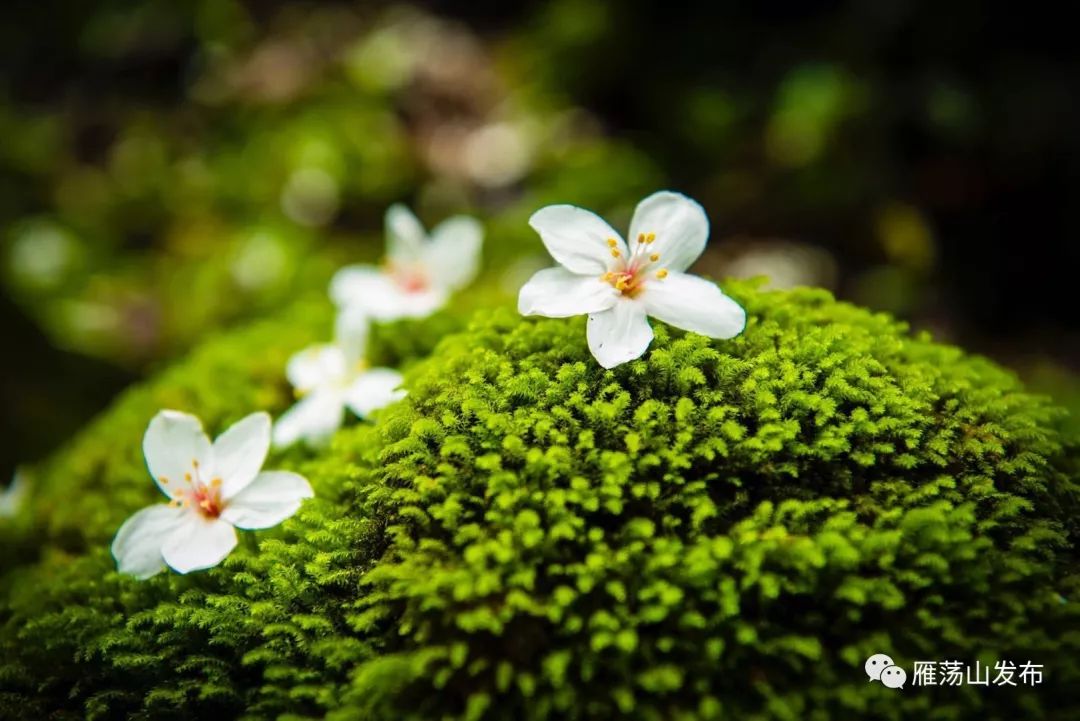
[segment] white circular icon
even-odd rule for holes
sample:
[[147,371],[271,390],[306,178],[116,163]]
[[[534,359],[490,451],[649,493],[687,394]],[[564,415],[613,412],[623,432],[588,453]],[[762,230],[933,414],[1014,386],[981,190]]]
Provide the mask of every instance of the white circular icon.
[[879,681],[885,686],[891,688],[903,688],[907,678],[906,671],[895,664],[892,658],[885,654],[878,653],[870,656],[864,663],[864,669],[871,681]]
[[864,664],[864,668],[871,681],[877,680],[881,680],[881,674],[886,668],[894,666],[894,662],[888,655],[878,653],[869,657]]
[[907,678],[905,669],[894,665],[886,668],[881,672],[880,679],[883,684],[890,688],[902,688]]

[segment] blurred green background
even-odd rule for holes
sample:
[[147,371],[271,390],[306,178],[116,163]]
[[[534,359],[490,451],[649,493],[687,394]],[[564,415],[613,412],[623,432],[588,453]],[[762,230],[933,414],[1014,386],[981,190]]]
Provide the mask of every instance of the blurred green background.
[[1012,366],[1034,386],[1080,409],[1080,347],[1073,276],[1080,262],[1076,212],[1080,179],[1080,100],[1075,32],[1056,6],[882,1],[675,5],[669,2],[438,2],[413,4],[314,2],[72,2],[43,0],[6,5],[0,29],[0,314],[4,330],[0,478],[49,452],[126,386],[159,368],[211,333],[322,290],[336,266],[381,255],[383,210],[391,201],[407,201],[430,223],[454,212],[474,212],[487,223],[486,282],[508,296],[546,257],[525,221],[534,209],[549,202],[573,202],[625,221],[639,197],[662,186],[684,191],[704,203],[714,224],[710,249],[697,268],[711,275],[769,276],[774,286],[819,285]]

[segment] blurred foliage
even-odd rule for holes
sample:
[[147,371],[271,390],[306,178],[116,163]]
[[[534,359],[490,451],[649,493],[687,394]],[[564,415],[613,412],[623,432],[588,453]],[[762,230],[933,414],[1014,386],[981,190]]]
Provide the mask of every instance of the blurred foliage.
[[[483,215],[492,234],[484,253],[492,273],[507,273],[506,294],[538,264],[527,257],[541,248],[524,221],[535,206],[569,197],[603,206],[626,205],[659,182],[659,174],[639,152],[606,139],[588,114],[563,107],[530,82],[507,83],[497,72],[497,59],[465,28],[406,7],[375,12],[337,7],[283,9],[268,20],[251,17],[239,3],[205,2],[181,16],[165,5],[149,4],[132,16],[119,7],[99,7],[79,36],[77,56],[92,63],[79,77],[93,76],[95,67],[138,65],[144,51],[186,60],[176,93],[151,100],[160,89],[108,82],[105,97],[86,98],[81,84],[39,102],[0,103],[0,132],[18,141],[3,146],[0,179],[4,218],[2,266],[5,292],[42,328],[49,343],[137,374],[187,348],[211,329],[273,309],[306,289],[323,288],[334,268],[353,259],[376,261],[382,252],[382,211],[393,200],[410,199],[430,221],[461,210]],[[31,426],[9,419],[27,437],[7,463],[44,451],[57,437],[47,431],[51,418]],[[40,392],[19,403],[83,419],[87,413],[61,407]],[[12,375],[34,376],[37,352],[16,355]],[[190,29],[190,36],[162,37],[161,29]]]
[[[939,5],[897,2],[693,3],[674,7],[662,1],[555,0],[539,9],[520,46],[549,86],[563,89],[656,159],[675,185],[689,190],[709,208],[720,232],[805,241],[828,249],[840,259],[839,290],[846,296],[946,329],[968,342],[1041,332],[1044,346],[1076,355],[1076,321],[1068,285],[1080,257],[1077,215],[1072,210],[1080,196],[1080,98],[1072,89],[1080,59],[1071,25],[1055,7],[1026,8],[967,0]],[[1073,345],[1064,348],[1055,337],[1064,328],[1070,331]]]

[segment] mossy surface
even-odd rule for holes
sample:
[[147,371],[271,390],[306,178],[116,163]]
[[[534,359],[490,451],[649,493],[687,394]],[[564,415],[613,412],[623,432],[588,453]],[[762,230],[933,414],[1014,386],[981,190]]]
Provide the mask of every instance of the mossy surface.
[[[656,340],[644,358],[607,372],[591,360],[581,319],[529,321],[507,310],[483,312],[432,350],[417,339],[457,325],[450,315],[376,334],[376,356],[406,365],[410,396],[369,423],[350,424],[322,451],[290,450],[267,463],[304,472],[318,493],[295,517],[209,572],[182,577],[166,573],[142,583],[115,574],[107,543],[125,516],[155,498],[138,449],[147,420],[162,406],[200,414],[211,433],[258,407],[280,413],[291,401],[281,370],[289,353],[328,332],[329,309],[306,308],[216,341],[123,399],[42,470],[32,503],[6,532],[13,547],[0,581],[0,718],[640,718],[1076,718],[1080,713],[1080,570],[1076,446],[1059,432],[1061,412],[990,362],[909,334],[902,325],[811,291],[764,293],[736,284],[728,290],[749,309],[748,330],[734,341],[712,341],[656,324]],[[886,652],[910,671],[913,660],[1012,661],[1044,663],[1042,686],[887,689],[867,681],[861,663],[874,652]]]

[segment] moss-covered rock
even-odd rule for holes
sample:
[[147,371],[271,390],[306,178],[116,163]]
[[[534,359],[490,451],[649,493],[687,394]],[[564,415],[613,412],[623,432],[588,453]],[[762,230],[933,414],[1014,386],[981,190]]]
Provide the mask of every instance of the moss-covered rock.
[[[714,341],[656,326],[656,338],[645,358],[605,372],[587,354],[583,319],[528,321],[509,311],[485,312],[408,371],[410,396],[369,423],[347,426],[322,453],[292,450],[271,462],[306,474],[319,496],[279,529],[259,534],[258,547],[236,551],[219,569],[186,577],[163,575],[142,583],[115,574],[107,543],[123,518],[154,497],[138,451],[145,424],[159,407],[179,407],[201,415],[211,433],[258,407],[280,413],[290,402],[281,369],[288,354],[326,331],[328,311],[300,312],[215,341],[155,382],[129,394],[42,471],[33,501],[7,533],[17,547],[0,582],[0,716],[68,718],[644,718],[1076,718],[1080,670],[1077,447],[1059,432],[1060,412],[990,362],[906,333],[904,326],[813,292],[765,293],[737,285],[730,291],[747,306],[751,323],[736,341]],[[889,689],[865,679],[863,659],[885,651],[910,671],[915,660],[1044,663],[1042,686]],[[383,358],[408,363],[429,351],[414,339],[454,325],[445,319],[380,335]]]

